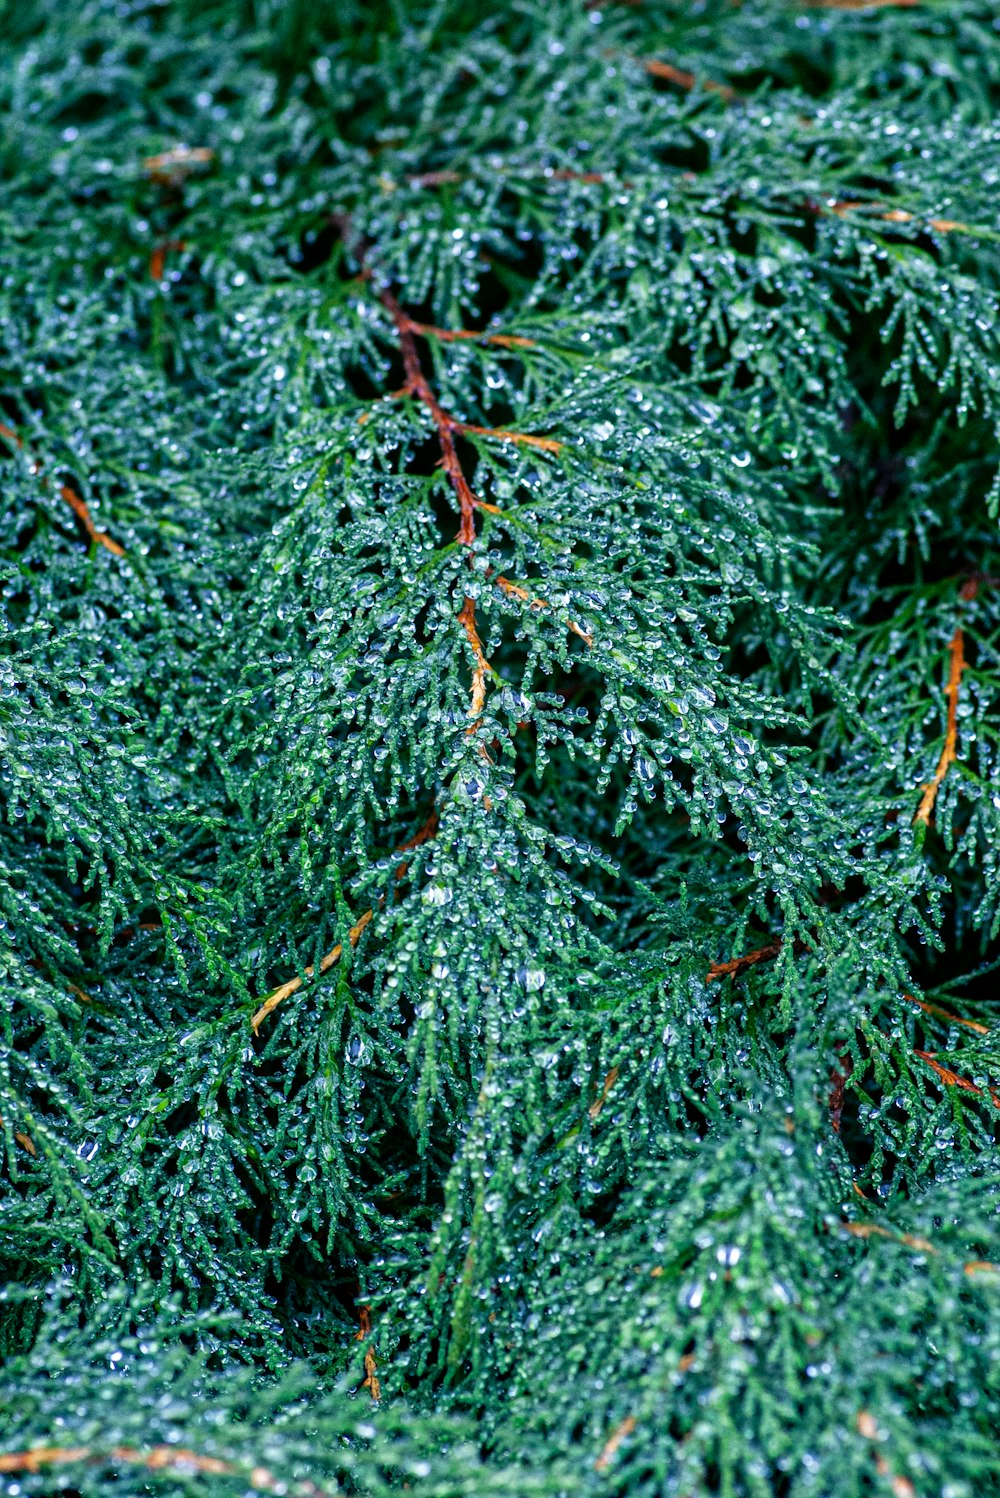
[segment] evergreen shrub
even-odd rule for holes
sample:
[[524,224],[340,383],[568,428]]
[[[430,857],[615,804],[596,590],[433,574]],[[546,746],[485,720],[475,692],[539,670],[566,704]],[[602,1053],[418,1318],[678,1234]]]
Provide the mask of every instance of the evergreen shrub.
[[1000,486],[1000,6],[993,0],[520,1],[491,8],[446,0],[5,0],[0,5],[0,985],[1,1480],[7,1498],[71,1495],[618,1495],[645,1498],[996,1498],[1000,1493],[1000,1053],[995,983],[1000,965]]

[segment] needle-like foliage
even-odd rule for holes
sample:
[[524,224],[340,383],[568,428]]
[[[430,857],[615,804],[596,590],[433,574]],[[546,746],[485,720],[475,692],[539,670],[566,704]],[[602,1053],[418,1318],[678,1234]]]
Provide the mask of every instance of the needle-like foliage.
[[993,0],[522,2],[489,14],[456,1],[0,0],[0,1106],[1,1470],[8,1495],[245,1493],[612,1494],[665,1498],[987,1498],[1000,1494],[1000,1062],[993,983],[1000,964],[1000,483],[1000,12]]

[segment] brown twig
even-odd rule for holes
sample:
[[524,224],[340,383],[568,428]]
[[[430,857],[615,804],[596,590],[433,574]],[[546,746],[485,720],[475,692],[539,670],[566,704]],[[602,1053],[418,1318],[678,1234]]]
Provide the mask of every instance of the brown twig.
[[[888,1480],[890,1490],[895,1498],[916,1498],[916,1491],[912,1482],[906,1477],[893,1473],[887,1460],[882,1453],[877,1451],[875,1455],[875,1467],[879,1476]],[[884,1439],[872,1415],[867,1410],[861,1410],[857,1417],[857,1430],[863,1438],[873,1443],[878,1442]],[[902,3],[902,0],[883,0],[883,3]]]
[[445,471],[459,501],[460,521],[457,539],[461,545],[471,546],[476,539],[475,518],[476,498],[466,478],[456,450],[454,437],[461,424],[442,408],[421,366],[414,335],[414,326],[390,292],[382,291],[381,298],[395,325],[403,359],[405,378],[404,391],[420,400],[430,413],[436,429]]
[[782,949],[783,942],[780,938],[759,949],[722,963],[712,963],[705,978],[707,982],[717,981],[724,977],[736,977],[758,963],[776,958]]
[[581,171],[568,168],[546,170],[545,175],[551,180],[578,182],[591,185],[602,185],[609,179],[605,173],[597,171]]
[[[536,447],[546,451],[559,452],[563,444],[555,439],[501,429],[486,428],[462,421],[443,409],[422,369],[415,341],[417,335],[426,336],[428,329],[408,316],[390,292],[384,290],[379,296],[394,322],[403,359],[405,378],[403,393],[414,396],[426,406],[433,420],[442,454],[442,464],[459,502],[460,524],[456,539],[463,545],[471,546],[476,538],[475,511],[482,503],[474,493],[466,477],[457,453],[455,435],[478,435]],[[434,330],[436,337],[444,330]]]
[[[842,200],[826,206],[828,211],[840,217],[852,211],[860,209],[879,210],[876,215],[879,220],[891,223],[909,223],[917,220],[918,216],[911,212],[901,209],[888,209],[884,203],[862,200]],[[960,221],[940,218],[932,218],[927,221],[929,226],[938,232],[944,233],[957,232],[974,232],[972,227]]]
[[590,1106],[588,1110],[589,1117],[594,1120],[598,1117],[602,1109],[617,1081],[620,1073],[620,1068],[614,1065],[606,1075],[603,1082],[601,1092],[595,1101]]
[[529,349],[538,347],[534,340],[521,336],[489,332],[485,330],[446,329],[416,321],[403,314],[410,330],[414,333],[425,338],[433,338],[440,342],[448,343],[460,341],[470,341],[485,342],[499,347],[513,349],[524,348]]
[[[58,491],[61,497],[71,508],[84,527],[90,540],[102,546],[114,555],[119,557],[124,555],[124,548],[106,532],[99,530],[96,526],[85,502],[69,485],[61,484]],[[19,449],[23,449],[23,441],[15,431],[4,423],[0,423],[0,436]],[[38,473],[38,464],[32,463],[33,472]]]
[[704,90],[714,92],[727,102],[731,102],[738,97],[737,92],[731,86],[708,79],[700,79],[694,74],[667,62],[654,59],[642,59],[642,65],[650,75],[672,83],[688,93],[699,87]]
[[[842,1221],[841,1226],[848,1233],[863,1240],[876,1237],[894,1242],[932,1256],[939,1256],[939,1250],[931,1241],[921,1236],[905,1233],[895,1233],[878,1223]],[[980,1274],[989,1274],[1000,1273],[1000,1265],[990,1261],[975,1260],[963,1263],[963,1273],[970,1278]],[[856,1193],[865,1200],[864,1195],[855,1184]]]
[[474,600],[467,596],[458,617],[465,631],[476,662],[472,680],[471,701],[467,716],[477,720],[481,715],[485,704],[487,674],[490,668],[477,630]]
[[[14,1130],[14,1139],[25,1148],[32,1157],[37,1157],[37,1150],[31,1137],[26,1132]],[[0,1117],[0,1131],[5,1127],[4,1119]]]
[[149,270],[150,278],[155,282],[159,282],[163,279],[167,255],[172,252],[181,252],[187,248],[186,242],[182,240],[164,240],[155,245],[151,252],[149,262]]
[[[893,208],[877,200],[840,200],[823,202],[809,199],[798,205],[815,215],[830,214],[841,217],[858,210],[875,210],[875,219],[890,224],[921,223],[921,216],[903,208]],[[713,80],[699,79],[696,75],[659,59],[635,59],[652,76],[663,78],[690,93],[696,86],[715,93],[729,103],[742,96],[730,86]],[[577,182],[593,185],[613,184],[630,189],[634,185],[605,172],[547,168],[542,173],[548,180]],[[517,339],[509,335],[488,335],[471,332],[443,330],[413,323],[413,329],[448,342],[462,338],[487,338],[492,342],[509,347],[531,346],[531,341]],[[914,6],[924,0],[811,0],[812,4],[826,8],[850,10],[868,9],[873,5]],[[955,233],[976,234],[978,228],[963,221],[934,216],[926,221],[929,228],[941,234]],[[409,178],[411,186],[430,187],[465,180],[458,171],[440,171]],[[681,174],[688,181],[697,180],[697,173],[686,171]]]
[[368,1389],[373,1401],[377,1403],[381,1400],[381,1388],[380,1381],[377,1375],[377,1362],[374,1351],[370,1348],[366,1351],[364,1359],[365,1378],[361,1387]]
[[531,446],[541,450],[557,453],[563,449],[564,444],[557,439],[529,434],[502,428],[489,428],[455,420],[453,424],[455,430],[463,434],[480,435],[498,440]]
[[930,1241],[922,1237],[905,1233],[899,1234],[895,1233],[878,1223],[845,1221],[841,1224],[845,1231],[855,1237],[863,1239],[878,1237],[896,1242],[921,1252],[937,1255],[938,1250]]
[[989,1100],[996,1108],[1000,1109],[1000,1093],[991,1089],[985,1091],[976,1084],[945,1066],[936,1059],[936,1053],[915,1049],[914,1054],[928,1065],[937,1075],[945,1086],[952,1087]]
[[211,148],[180,145],[143,159],[143,167],[150,180],[164,186],[177,187],[194,170],[208,166],[214,158],[214,152]]
[[[93,1464],[105,1461],[140,1466],[151,1471],[177,1470],[182,1473],[231,1476],[236,1474],[254,1490],[266,1492],[282,1492],[288,1486],[265,1467],[255,1466],[248,1471],[220,1458],[205,1455],[187,1448],[160,1444],[145,1451],[125,1445],[116,1445],[104,1451],[88,1446],[67,1447],[51,1445],[13,1453],[0,1454],[0,1472],[16,1473],[23,1472],[35,1474],[47,1467],[83,1462]],[[309,1481],[296,1485],[295,1491],[307,1498],[321,1498],[321,1490]]]
[[59,488],[60,497],[68,504],[82,524],[90,540],[102,546],[114,555],[120,557],[124,555],[124,547],[106,532],[98,529],[93,521],[85,501],[68,485],[62,484]]
[[[482,427],[458,419],[442,407],[421,365],[415,338],[431,336],[448,341],[453,338],[487,336],[508,346],[530,346],[530,341],[498,335],[481,335],[435,328],[412,319],[388,290],[382,290],[379,297],[393,320],[403,360],[405,379],[402,393],[415,397],[427,408],[434,423],[442,456],[441,463],[458,500],[460,521],[456,539],[461,545],[471,547],[476,539],[475,513],[477,509],[496,510],[475,494],[465,475],[455,444],[456,435],[475,435],[532,446],[550,452],[559,452],[563,444],[555,439],[507,430]],[[467,596],[458,615],[475,658],[468,715],[477,721],[485,707],[487,677],[490,668],[477,630],[474,600]],[[508,584],[509,591],[519,592],[517,585]],[[570,625],[576,632],[589,639],[577,626]]]
[[629,1415],[614,1430],[594,1463],[595,1470],[599,1472],[604,1471],[608,1468],[617,1452],[626,1439],[635,1431],[637,1424],[636,1417]]
[[[251,1019],[252,1030],[257,1034],[262,1023],[282,1002],[300,989],[305,978],[312,978],[317,970],[310,964],[304,970],[304,978],[298,975],[270,992]],[[409,852],[432,838],[437,831],[438,819],[436,809],[432,811],[426,822],[417,833],[397,848],[396,853]],[[362,934],[375,915],[374,908],[368,908],[348,933],[348,942],[352,948],[356,946]],[[338,962],[343,954],[343,943],[338,943],[320,960],[319,971],[322,975]],[[395,876],[397,880],[405,876],[409,863],[405,860],[396,869]]]
[[441,186],[460,183],[463,179],[463,174],[451,169],[445,169],[419,174],[412,174],[407,179],[409,185],[418,188]]
[[886,8],[915,8],[925,0],[802,0],[808,8],[853,11]]
[[831,1088],[828,1102],[832,1129],[835,1133],[840,1134],[847,1082],[853,1072],[853,1058],[846,1049],[839,1052],[838,1059],[843,1069],[835,1068],[830,1074]]
[[925,1012],[946,1021],[966,1027],[979,1034],[989,1034],[989,1027],[984,1024],[958,1016],[943,1008],[920,999],[910,994],[903,994],[904,1000],[915,1005]]
[[[957,716],[959,692],[962,677],[967,664],[964,652],[964,633],[962,627],[957,626],[949,646],[949,677],[945,692],[948,704],[945,741],[932,779],[924,788],[920,803],[913,819],[914,824],[928,825],[933,812],[939,788],[946,776],[949,768],[957,757]],[[963,588],[963,596],[975,596],[966,593]]]
[[[505,593],[527,603],[532,607],[540,609],[548,609],[552,607],[548,600],[529,593],[528,590],[504,577],[498,575],[493,579],[496,583]],[[572,620],[566,620],[566,627],[576,634],[590,647],[593,643],[593,636]]]
[[[396,848],[396,854],[412,851],[434,837],[438,827],[438,813],[435,807],[430,813],[426,821],[414,835]],[[399,882],[405,875],[409,866],[408,860],[404,860],[397,867],[395,871],[395,879]]]
[[[297,975],[270,993],[252,1017],[251,1025],[256,1034],[262,1023],[278,1006],[302,987],[304,979]],[[356,946],[362,934],[374,916],[374,910],[370,908],[365,911],[348,933],[348,942],[352,948]],[[319,973],[323,974],[339,961],[343,953],[344,947],[342,943],[338,943],[320,960]],[[304,970],[304,978],[313,978],[316,970],[313,965],[308,965]]]

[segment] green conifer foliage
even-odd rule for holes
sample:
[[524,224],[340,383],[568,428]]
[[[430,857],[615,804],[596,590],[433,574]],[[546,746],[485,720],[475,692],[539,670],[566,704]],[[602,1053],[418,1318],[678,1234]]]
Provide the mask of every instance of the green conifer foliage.
[[1000,7],[992,0],[521,1],[492,11],[450,0],[0,0],[0,1261],[0,1475],[8,1498],[118,1494],[620,1495],[653,1498],[982,1498],[1000,1495],[1000,1019],[1000,538]]

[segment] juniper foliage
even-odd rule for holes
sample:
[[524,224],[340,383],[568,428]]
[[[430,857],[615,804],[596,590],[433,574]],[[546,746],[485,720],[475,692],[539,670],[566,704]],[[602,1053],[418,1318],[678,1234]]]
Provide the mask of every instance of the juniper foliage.
[[303,0],[10,0],[0,5],[2,553],[0,901],[4,1479],[7,1494],[187,1493],[670,1494],[682,1498],[984,1498],[1000,1493],[1000,1357],[995,973],[1000,965],[998,358],[1000,11],[992,0],[596,4],[524,0],[487,18],[453,0],[310,4]]

